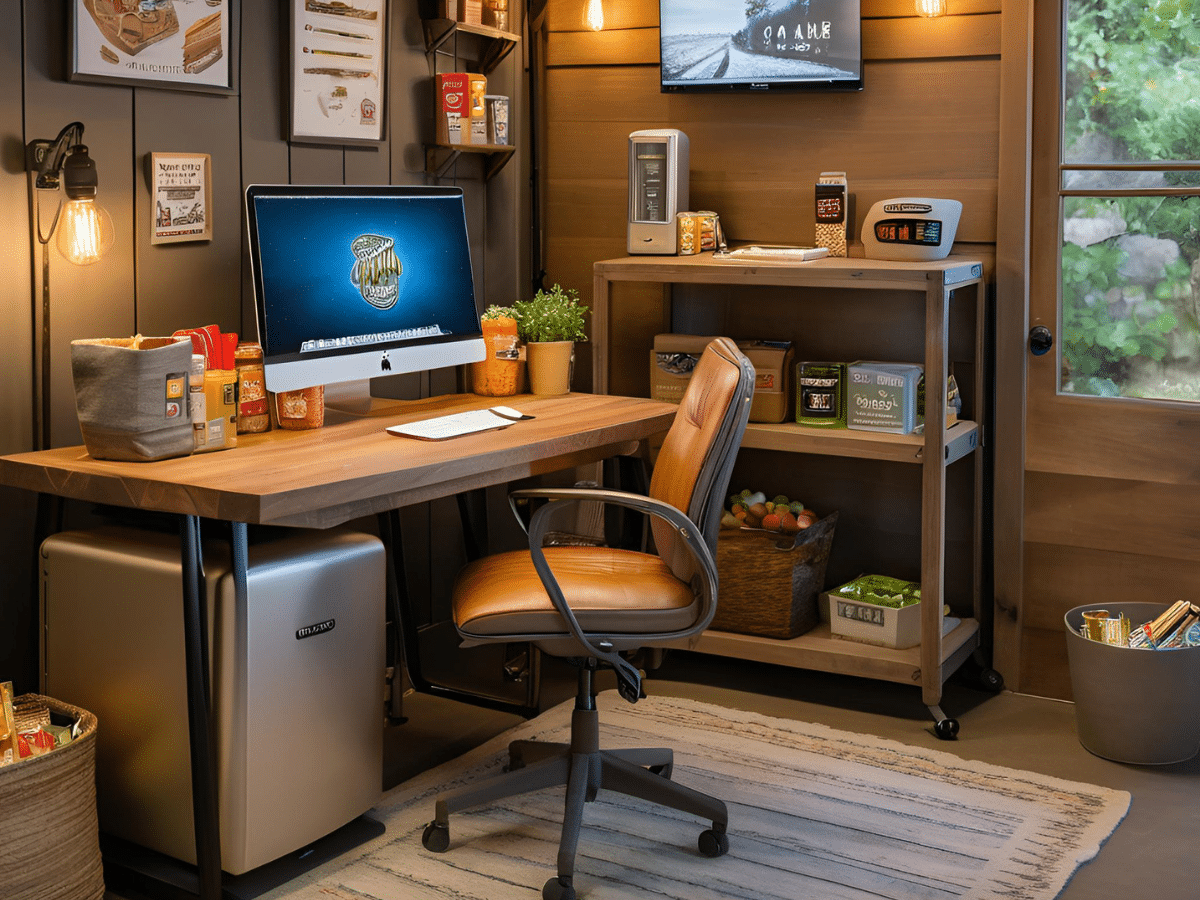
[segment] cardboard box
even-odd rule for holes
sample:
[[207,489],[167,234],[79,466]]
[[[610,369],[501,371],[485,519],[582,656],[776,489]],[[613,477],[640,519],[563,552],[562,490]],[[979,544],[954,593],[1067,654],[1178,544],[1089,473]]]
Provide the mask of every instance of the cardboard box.
[[458,5],[458,21],[462,23],[480,25],[483,23],[482,17],[483,5],[483,0],[459,0]]
[[486,96],[487,84],[486,75],[467,73],[468,88],[467,131],[463,142],[475,145],[488,145],[487,108]]
[[468,76],[464,73],[446,73],[435,76],[435,103],[437,126],[436,143],[444,145],[455,145],[465,143],[468,114]]
[[[791,408],[791,374],[793,350],[790,342],[762,341],[738,341],[737,345],[755,367],[756,381],[750,416],[751,422],[778,423],[784,421]],[[651,369],[651,399],[680,403],[694,368],[705,348],[713,339],[710,335],[656,334],[650,357]]]
[[792,406],[792,341],[737,341],[738,347],[754,365],[754,398],[750,403],[750,422],[781,422],[787,418]]
[[483,24],[507,32],[509,23],[508,14],[508,0],[484,0],[483,13]]
[[919,645],[921,638],[921,603],[899,608],[886,607],[841,597],[832,592],[822,594],[822,602],[828,603],[831,633],[852,640],[897,649],[906,649]]
[[851,429],[900,434],[908,434],[915,430],[918,386],[922,375],[922,366],[915,364],[859,361],[848,365],[847,425]]

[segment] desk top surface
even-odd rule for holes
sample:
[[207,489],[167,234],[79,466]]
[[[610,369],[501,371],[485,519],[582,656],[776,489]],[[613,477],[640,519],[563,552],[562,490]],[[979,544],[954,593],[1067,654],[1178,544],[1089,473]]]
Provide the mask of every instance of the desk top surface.
[[[327,409],[325,427],[308,431],[273,430],[264,434],[240,434],[236,448],[151,463],[93,460],[82,445],[0,457],[0,485],[99,503],[248,523],[328,527],[356,518],[473,489],[586,464],[636,450],[639,441],[670,428],[677,406],[644,399],[582,394],[553,397],[526,395],[498,399],[459,394],[414,401],[377,401],[371,413],[356,416]],[[389,435],[384,430],[391,425],[499,403],[511,406],[535,417],[502,429],[433,442]]]

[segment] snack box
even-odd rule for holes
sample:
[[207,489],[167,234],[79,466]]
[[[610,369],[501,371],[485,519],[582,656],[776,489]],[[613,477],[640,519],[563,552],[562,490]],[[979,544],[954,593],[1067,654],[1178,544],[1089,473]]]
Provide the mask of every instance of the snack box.
[[[828,610],[831,633],[850,640],[898,649],[907,649],[918,645],[921,640],[921,618],[920,587],[917,583],[876,575],[865,575],[822,594],[822,606]],[[907,604],[902,606],[882,605],[886,602]]]
[[[790,341],[738,341],[737,345],[755,367],[756,375],[755,389],[749,418],[751,422],[776,423],[784,421],[791,408],[791,373],[793,352]],[[661,334],[655,336],[650,358],[651,372],[651,399],[680,403],[695,366],[712,337],[680,334]]]
[[847,426],[851,429],[900,434],[910,434],[916,426],[916,418],[918,387],[923,371],[923,366],[916,364],[859,361],[848,365],[847,414]]
[[847,368],[846,363],[801,361],[796,366],[796,422],[805,426],[823,428],[846,428]]
[[468,120],[468,77],[466,73],[446,73],[437,75],[435,81],[435,104],[437,111],[437,143],[444,145],[454,145],[466,143]]
[[463,143],[476,145],[484,145],[488,144],[487,109],[487,77],[481,74],[467,73],[468,90],[466,132]]
[[473,24],[478,25],[483,24],[483,0],[459,0],[458,5],[458,21],[468,24]]

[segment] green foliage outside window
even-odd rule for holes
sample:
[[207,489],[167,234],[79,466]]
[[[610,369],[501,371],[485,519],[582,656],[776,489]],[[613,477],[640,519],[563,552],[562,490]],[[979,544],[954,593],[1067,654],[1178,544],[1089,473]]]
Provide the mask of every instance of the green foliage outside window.
[[[1065,197],[1064,217],[1097,217],[1124,225],[1124,231],[1083,247],[1065,240],[1062,249],[1062,342],[1065,389],[1071,392],[1107,395],[1182,397],[1195,400],[1200,383],[1200,277],[1193,274],[1193,264],[1200,255],[1200,198],[1149,196]],[[1200,0],[1067,0],[1067,53],[1065,73],[1064,163],[1176,162],[1200,159]],[[1166,263],[1156,284],[1132,283],[1121,273],[1129,265],[1128,235],[1170,241],[1179,246],[1179,258]],[[1200,195],[1200,171],[1162,171],[1157,187],[1195,187]],[[1148,371],[1167,373],[1160,387],[1145,388]]]

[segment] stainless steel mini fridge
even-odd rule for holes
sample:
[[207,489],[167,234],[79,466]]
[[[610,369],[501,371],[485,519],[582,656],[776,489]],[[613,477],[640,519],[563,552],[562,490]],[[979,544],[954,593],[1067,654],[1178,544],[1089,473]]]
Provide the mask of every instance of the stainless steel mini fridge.
[[[385,554],[379,539],[360,533],[299,531],[250,546],[245,603],[239,605],[226,541],[205,544],[205,572],[209,611],[212,697],[218,772],[222,868],[234,876],[281,857],[336,830],[373,806],[381,797],[385,661]],[[178,536],[121,527],[55,534],[42,545],[45,693],[94,712],[98,719],[96,778],[101,831],[195,864],[185,683],[180,544]]]

